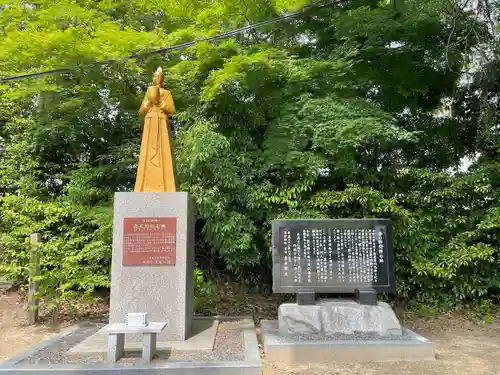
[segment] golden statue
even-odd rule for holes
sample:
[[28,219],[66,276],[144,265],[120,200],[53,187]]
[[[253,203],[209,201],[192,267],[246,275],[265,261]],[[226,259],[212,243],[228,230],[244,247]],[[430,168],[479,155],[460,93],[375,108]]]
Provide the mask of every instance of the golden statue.
[[143,135],[142,139],[135,186],[134,192],[176,192],[176,183],[174,173],[172,154],[170,144],[168,125],[168,115],[175,114],[175,108],[173,98],[170,91],[163,89],[163,73],[160,67],[155,72],[153,80],[154,85],[149,87],[140,108],[139,113],[145,115]]

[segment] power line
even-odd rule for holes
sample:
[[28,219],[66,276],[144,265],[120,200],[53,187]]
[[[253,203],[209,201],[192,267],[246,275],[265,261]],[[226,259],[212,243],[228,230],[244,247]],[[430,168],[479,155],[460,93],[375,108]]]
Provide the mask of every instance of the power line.
[[[305,8],[303,10],[267,20],[248,25],[231,31],[218,34],[214,36],[201,39],[172,46],[141,53],[135,53],[118,59],[114,59],[98,61],[81,65],[83,66],[100,65],[111,63],[119,61],[138,58],[152,55],[162,53],[180,50],[186,48],[191,47],[201,42],[212,41],[223,39],[251,30],[288,19],[293,18],[308,12],[319,10],[341,4],[346,2],[346,0],[337,0],[321,5],[316,5]],[[31,78],[60,73],[66,73],[81,67],[81,66],[71,66],[73,67],[60,68],[34,73],[12,76],[0,78],[0,82],[12,81],[27,78]]]

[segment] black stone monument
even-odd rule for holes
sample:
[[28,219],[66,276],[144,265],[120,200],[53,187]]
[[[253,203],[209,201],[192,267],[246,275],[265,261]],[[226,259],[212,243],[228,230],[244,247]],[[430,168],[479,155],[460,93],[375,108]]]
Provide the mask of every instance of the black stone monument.
[[377,304],[376,293],[395,293],[394,255],[392,243],[392,228],[391,221],[387,219],[320,219],[302,220],[275,220],[272,224],[273,240],[273,292],[278,293],[297,293],[297,304],[315,304],[315,293],[354,293],[358,302],[362,304]]

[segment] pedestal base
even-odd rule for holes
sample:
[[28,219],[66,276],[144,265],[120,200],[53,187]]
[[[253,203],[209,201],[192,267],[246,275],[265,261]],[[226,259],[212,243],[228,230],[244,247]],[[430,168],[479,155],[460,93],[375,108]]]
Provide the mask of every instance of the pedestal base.
[[428,340],[407,329],[403,329],[403,334],[399,336],[390,336],[386,337],[370,335],[349,335],[341,334],[329,336],[316,335],[312,334],[282,335],[278,332],[278,321],[261,321],[261,336],[265,354],[267,360],[292,364],[327,364],[335,361],[350,362],[363,362],[397,360],[435,360],[436,346]]
[[[168,341],[160,340],[158,335],[156,350],[167,351],[175,350],[188,352],[191,351],[205,351],[209,352],[213,350],[215,343],[219,322],[217,319],[207,319],[194,317],[192,327],[187,339],[183,341]],[[65,353],[72,356],[96,356],[104,354],[106,350],[107,335],[98,332],[85,338]],[[142,335],[139,335],[140,340],[125,340],[124,352],[137,352],[142,350],[143,346]]]
[[[111,274],[110,323],[125,323],[127,313],[146,313],[151,321],[167,322],[167,329],[158,336],[158,341],[182,341],[186,339],[191,327],[193,311],[194,289],[194,208],[187,193],[127,193],[115,193],[114,212],[112,267]],[[175,232],[170,228],[164,228],[172,231],[175,236],[175,253],[166,254],[163,250],[162,225],[153,223],[155,219],[161,219],[158,223],[166,221],[175,222]],[[143,219],[134,221],[133,227],[126,230],[140,235],[133,238],[127,231],[128,248],[132,245],[133,254],[128,254],[129,261],[124,266],[124,221],[126,219]],[[134,341],[142,343],[142,336],[137,334],[131,335],[127,334],[125,341]],[[157,259],[163,259],[165,255],[170,257],[169,264],[163,264]],[[144,263],[136,261],[144,258]],[[155,242],[154,246],[148,243]],[[137,224],[141,220],[145,222]]]

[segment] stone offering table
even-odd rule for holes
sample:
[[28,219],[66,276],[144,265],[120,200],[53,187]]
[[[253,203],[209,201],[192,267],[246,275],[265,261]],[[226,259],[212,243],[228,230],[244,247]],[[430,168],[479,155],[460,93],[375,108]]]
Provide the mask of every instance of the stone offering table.
[[157,335],[163,331],[167,325],[167,322],[159,323],[148,323],[148,326],[130,326],[125,323],[118,323],[110,324],[101,329],[98,334],[108,334],[108,363],[114,363],[120,359],[124,354],[125,342],[125,334],[142,334],[143,338],[142,357],[143,363],[149,363],[152,359],[156,351]]
[[[377,300],[377,293],[395,294],[394,255],[392,245],[392,227],[389,219],[338,219],[334,220],[277,220],[273,222],[273,289],[275,293],[297,293],[297,303],[282,304],[279,308],[277,321],[261,321],[261,331],[264,349],[267,359],[292,363],[306,363],[351,360],[361,361],[415,359],[434,359],[435,347],[431,342],[402,327],[390,306]],[[333,299],[316,301],[315,293],[351,294],[355,299]]]

